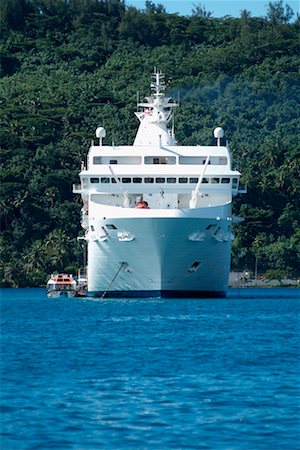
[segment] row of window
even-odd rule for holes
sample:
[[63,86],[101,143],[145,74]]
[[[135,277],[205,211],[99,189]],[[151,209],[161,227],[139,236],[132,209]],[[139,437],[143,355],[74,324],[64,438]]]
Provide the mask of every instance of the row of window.
[[[163,184],[165,183],[174,184],[178,182],[180,184],[184,184],[188,183],[195,184],[199,182],[199,178],[195,177],[179,177],[178,179],[175,177],[143,177],[145,178],[137,177],[123,177],[117,179],[125,184],[134,183],[140,184],[144,182],[145,183],[150,184],[154,183]],[[215,184],[219,183],[226,184],[230,184],[230,177],[214,177],[208,178],[206,177],[202,179],[202,183],[205,184],[210,183]],[[114,178],[106,177],[99,178],[97,177],[93,177],[89,180],[92,184],[96,184],[100,183],[105,184],[112,183],[116,183],[116,180]],[[232,181],[233,186],[237,186],[238,182],[237,178],[233,178]]]
[[[106,156],[103,157],[99,156],[93,156],[93,164],[108,164],[112,165],[119,164],[124,164],[131,165],[142,164],[142,157],[138,156],[120,156],[115,159],[109,159],[112,157]],[[145,156],[144,159],[144,164],[163,164],[172,165],[176,164],[177,160],[176,156]],[[178,164],[193,165],[204,165],[206,162],[206,157],[202,156],[178,156]],[[227,165],[227,157],[210,157],[208,164],[217,165]]]

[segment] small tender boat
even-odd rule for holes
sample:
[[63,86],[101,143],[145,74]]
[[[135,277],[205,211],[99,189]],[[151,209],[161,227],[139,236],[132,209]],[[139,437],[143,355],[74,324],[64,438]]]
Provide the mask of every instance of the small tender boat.
[[87,279],[85,274],[81,274],[79,270],[78,274],[77,283],[77,288],[75,296],[78,297],[86,297],[87,295]]
[[76,282],[71,274],[56,274],[51,276],[47,283],[47,296],[53,298],[66,297],[70,298],[75,296],[77,292],[78,287]]

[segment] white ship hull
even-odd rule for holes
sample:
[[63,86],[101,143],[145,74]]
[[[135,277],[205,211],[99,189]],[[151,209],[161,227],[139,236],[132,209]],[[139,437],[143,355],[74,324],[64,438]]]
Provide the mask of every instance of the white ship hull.
[[102,126],[96,129],[96,142],[92,141],[86,162],[82,164],[80,175],[81,186],[74,186],[74,192],[81,194],[83,202],[82,213],[82,225],[85,230],[84,238],[87,242],[88,262],[88,295],[102,297],[216,297],[225,296],[229,279],[233,216],[231,210],[232,198],[239,193],[239,172],[231,167],[231,158],[228,144],[224,145],[224,130],[218,126],[214,131],[215,145],[205,146],[198,145],[186,146],[177,144],[172,124],[173,108],[178,105],[164,93],[166,87],[162,73],[156,72],[151,85],[152,94],[139,104],[136,116],[140,123],[133,145],[108,146],[102,144],[107,132]]
[[99,231],[95,230],[95,234],[90,237],[88,245],[88,288],[89,294],[94,296],[117,297],[207,297],[225,296],[227,287],[230,268],[231,237],[230,226],[230,205],[225,205],[221,207],[193,211],[193,218],[191,212],[165,211],[166,215],[160,210],[160,216],[154,217],[155,211],[148,211],[148,217],[144,214],[134,217],[118,217],[106,218],[98,223],[98,230],[102,230],[108,224],[113,224],[116,228],[109,231],[107,236],[99,236]]

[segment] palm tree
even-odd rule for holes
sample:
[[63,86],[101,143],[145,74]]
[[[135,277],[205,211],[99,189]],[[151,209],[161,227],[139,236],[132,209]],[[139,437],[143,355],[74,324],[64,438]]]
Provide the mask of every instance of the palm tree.
[[73,241],[63,230],[59,229],[51,232],[47,237],[45,243],[47,249],[48,249],[51,260],[51,264],[59,271],[62,271],[65,266],[66,266],[67,262],[69,256],[72,251],[72,247]]
[[255,258],[255,284],[257,284],[258,268],[258,260],[260,255],[260,251],[264,242],[264,240],[262,236],[258,234],[255,238],[252,244],[253,254],[254,252]]
[[47,258],[44,246],[40,240],[36,240],[38,241],[34,241],[30,248],[26,249],[23,254],[22,259],[24,266],[24,270],[28,275],[32,272],[37,269],[45,270],[47,266]]
[[193,4],[192,15],[194,17],[204,18],[208,18],[212,16],[212,12],[206,10],[205,6],[200,3],[198,4]]

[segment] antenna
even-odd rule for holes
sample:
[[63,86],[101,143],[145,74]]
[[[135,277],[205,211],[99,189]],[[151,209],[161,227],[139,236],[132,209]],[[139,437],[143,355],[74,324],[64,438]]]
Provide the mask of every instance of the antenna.
[[171,135],[174,140],[175,136],[175,114],[173,111],[172,118],[172,130]]

